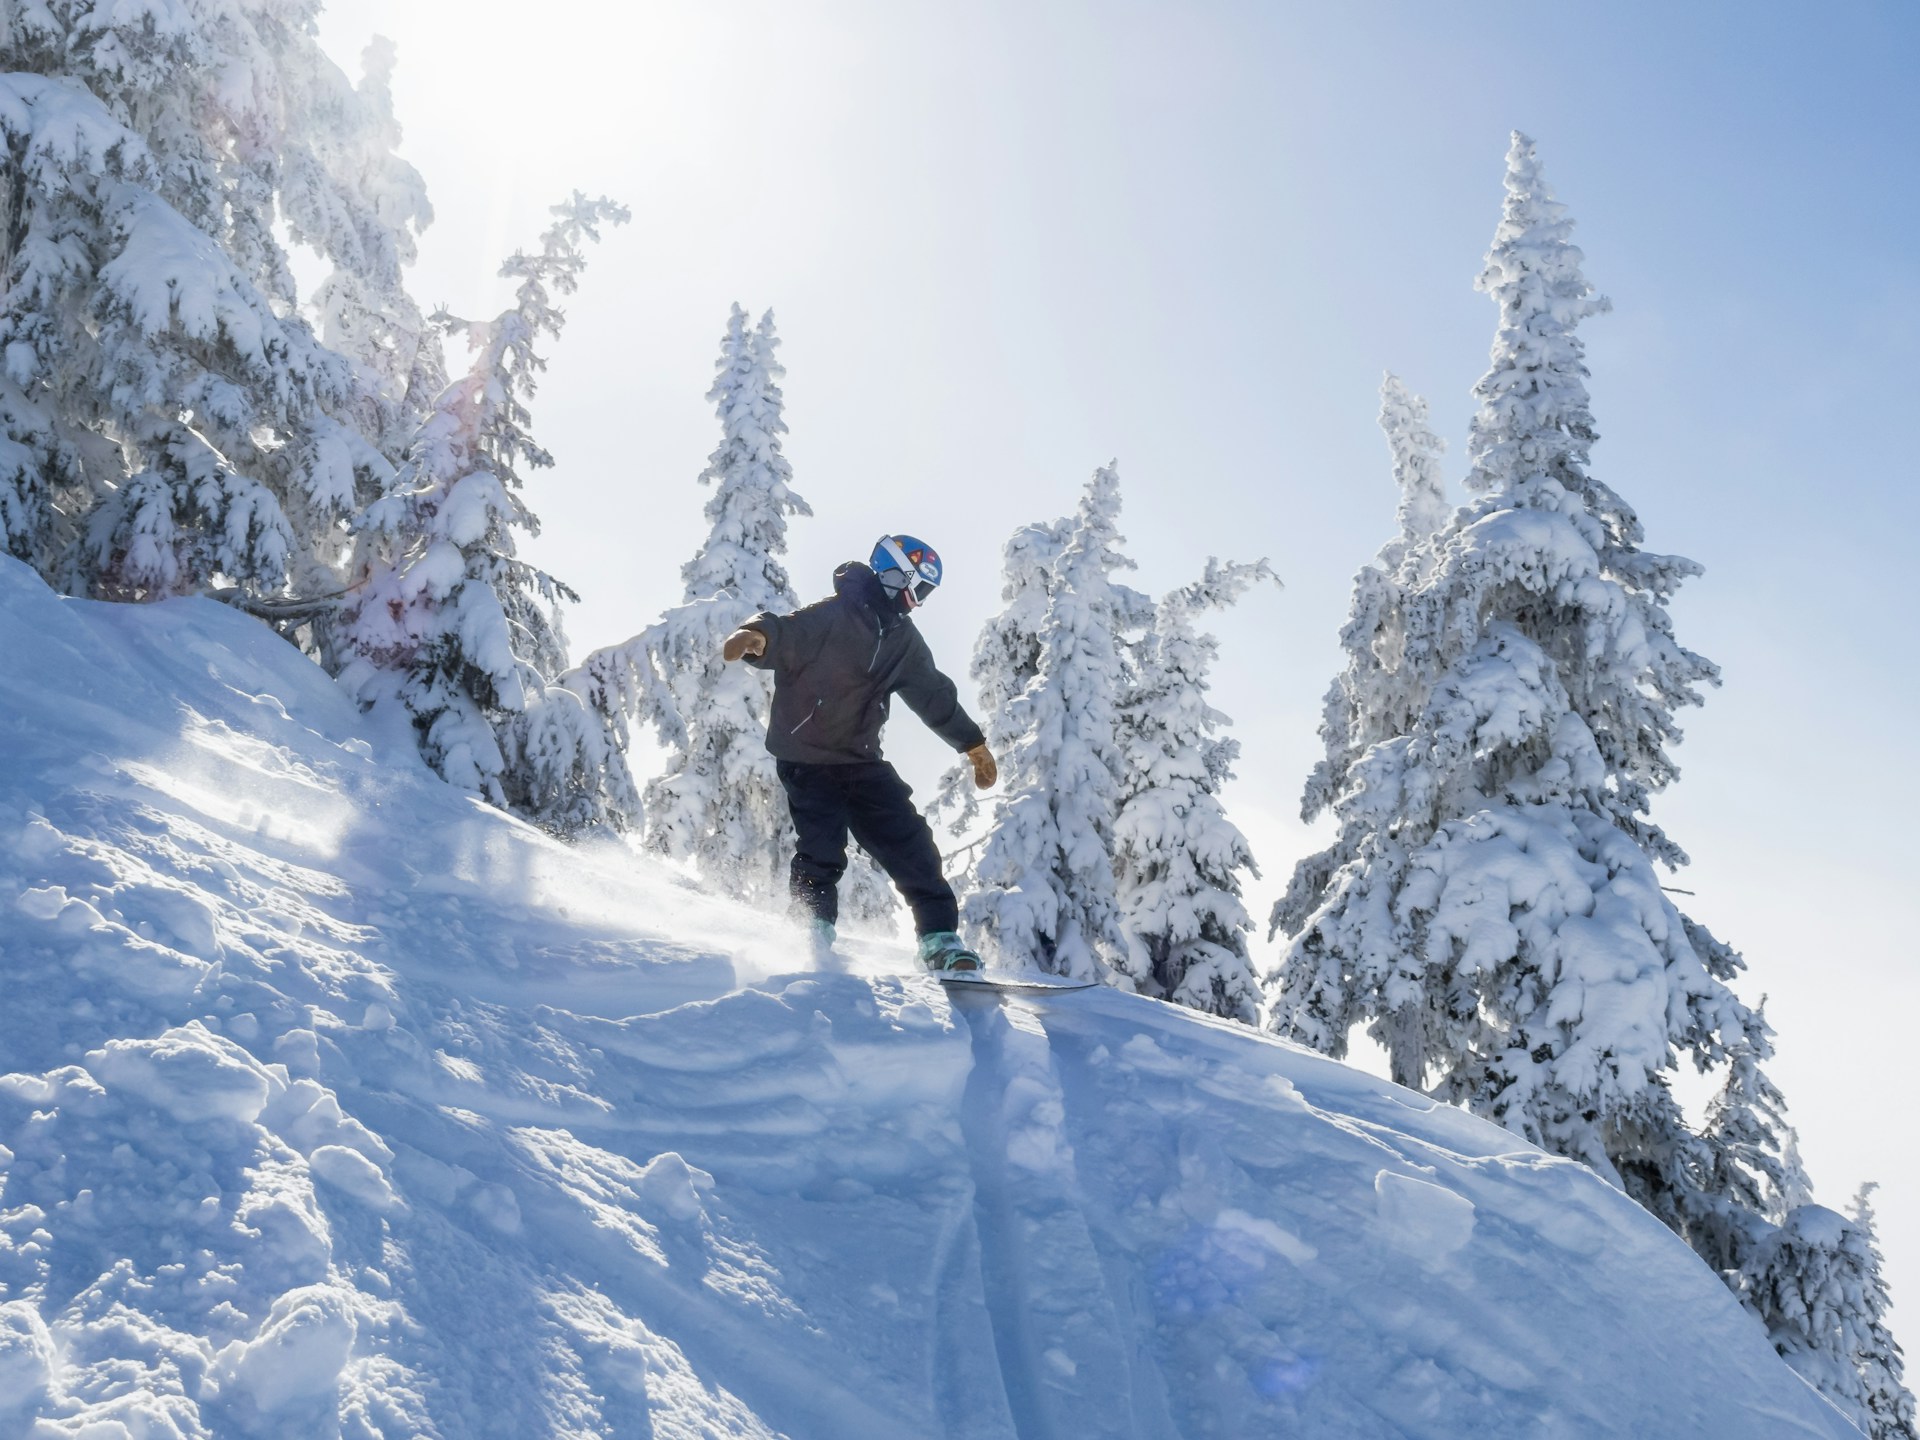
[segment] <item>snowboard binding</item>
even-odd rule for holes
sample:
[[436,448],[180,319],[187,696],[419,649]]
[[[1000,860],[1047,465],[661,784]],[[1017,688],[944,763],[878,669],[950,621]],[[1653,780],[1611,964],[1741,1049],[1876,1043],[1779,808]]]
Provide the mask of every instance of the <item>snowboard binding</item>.
[[928,970],[938,973],[955,972],[977,972],[984,968],[980,956],[966,947],[954,931],[936,931],[919,937],[918,957]]

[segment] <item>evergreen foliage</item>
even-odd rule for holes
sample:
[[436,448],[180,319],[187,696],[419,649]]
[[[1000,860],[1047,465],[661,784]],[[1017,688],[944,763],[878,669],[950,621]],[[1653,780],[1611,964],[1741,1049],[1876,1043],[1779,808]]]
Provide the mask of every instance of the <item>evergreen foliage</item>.
[[[1018,736],[1013,727],[1012,704],[1038,677],[1044,645],[1043,638],[1057,562],[1072,522],[1064,519],[1021,526],[1002,548],[1002,610],[984,624],[968,668],[979,697],[983,729],[991,752],[1000,757],[1009,757]],[[978,822],[981,806],[970,763],[959,763],[943,774],[932,809],[946,817],[952,834],[963,835]],[[970,870],[961,883],[971,883]]]
[[779,557],[786,553],[788,516],[812,516],[811,508],[791,487],[792,469],[782,450],[784,397],[777,381],[786,374],[775,353],[780,343],[770,309],[750,331],[746,311],[734,305],[707,400],[715,405],[723,435],[699,480],[714,489],[704,511],[710,527],[707,539],[682,571],[687,604],[725,592],[751,608],[749,612],[793,610],[799,602]]
[[591,655],[568,684],[650,726],[671,753],[666,771],[646,787],[646,845],[662,855],[692,859],[704,877],[731,893],[762,904],[784,893],[792,840],[784,793],[763,740],[772,693],[769,675],[721,659],[722,640],[754,613],[792,611],[800,604],[780,559],[786,552],[788,518],[812,512],[791,486],[792,473],[779,439],[785,432],[776,331],[771,310],[752,328],[745,310],[733,306],[708,399],[715,407],[723,435],[699,481],[714,488],[705,510],[710,529],[698,552],[683,568],[684,600],[633,639]]
[[[1593,435],[1576,321],[1602,308],[1585,282],[1561,209],[1547,190],[1530,143],[1517,136],[1509,161],[1507,206],[1480,283],[1498,302],[1502,319],[1474,430],[1472,487],[1485,496],[1418,548],[1401,540],[1393,605],[1405,630],[1381,660],[1375,627],[1349,625],[1344,727],[1329,736],[1328,760],[1308,792],[1307,813],[1332,805],[1341,827],[1332,849],[1304,865],[1274,919],[1294,937],[1277,982],[1276,1026],[1337,1054],[1362,1018],[1391,1053],[1396,1078],[1475,1106],[1547,1145],[1614,1171],[1647,1123],[1646,1102],[1678,1119],[1661,1079],[1679,1045],[1711,1063],[1752,1029],[1752,1017],[1725,988],[1738,957],[1683,921],[1661,890],[1650,863],[1684,858],[1643,818],[1650,792],[1671,777],[1672,712],[1716,676],[1710,665],[1673,644],[1663,604],[1692,563],[1641,553],[1617,503],[1596,516],[1584,499],[1609,495],[1583,469]],[[1403,516],[1417,510],[1403,481]]]
[[1702,1183],[1689,1187],[1670,1185],[1657,1187],[1662,1193],[1690,1200],[1685,1209],[1662,1217],[1673,1229],[1684,1230],[1708,1264],[1723,1272],[1740,1268],[1754,1230],[1753,1216],[1776,1222],[1791,1210],[1812,1200],[1812,1186],[1801,1164],[1784,1097],[1760,1066],[1772,1055],[1771,1034],[1762,1014],[1755,1014],[1755,1038],[1732,1046],[1721,1088],[1709,1105],[1697,1152]]
[[1903,1384],[1903,1353],[1884,1323],[1888,1299],[1873,1229],[1870,1184],[1856,1196],[1852,1219],[1814,1203],[1798,1206],[1758,1237],[1737,1280],[1743,1299],[1765,1321],[1777,1351],[1803,1376],[1859,1424],[1871,1440],[1914,1440],[1915,1401]]
[[[566,663],[554,605],[565,588],[516,560],[511,532],[536,523],[517,496],[521,466],[548,460],[524,431],[540,337],[560,328],[548,291],[571,292],[581,261],[577,241],[618,208],[575,201],[536,256],[517,256],[505,270],[522,281],[515,308],[489,326],[466,326],[480,356],[465,381],[446,387],[439,324],[423,318],[404,286],[418,233],[432,218],[419,175],[396,155],[391,46],[375,41],[357,87],[319,49],[313,0],[252,0],[219,6],[172,0],[117,7],[62,2],[0,11],[11,74],[0,78],[0,128],[9,182],[0,198],[0,358],[0,543],[64,590],[129,601],[208,592],[270,619],[344,679],[361,700],[397,699],[419,725],[425,757],[448,779],[561,833],[638,813],[604,718],[550,685]],[[303,319],[284,236],[329,267],[313,303],[321,335]]]
[[[1388,443],[1399,493],[1400,530],[1356,576],[1350,615],[1340,637],[1347,664],[1327,691],[1319,733],[1327,752],[1308,780],[1302,814],[1308,821],[1329,807],[1361,754],[1372,744],[1405,731],[1425,701],[1412,669],[1402,666],[1407,596],[1425,579],[1437,553],[1430,541],[1449,517],[1440,459],[1445,444],[1428,426],[1428,403],[1390,372],[1383,378],[1379,421]],[[1325,883],[1325,874],[1303,869],[1297,877],[1316,887]],[[1333,860],[1337,850],[1321,858],[1322,867]]]
[[1451,515],[1440,458],[1445,448],[1444,441],[1430,428],[1428,403],[1412,391],[1391,371],[1383,377],[1379,422],[1393,458],[1393,472],[1400,495],[1398,514],[1400,533],[1381,553],[1382,568],[1397,573],[1405,562],[1414,561],[1415,569],[1407,578],[1418,579],[1421,561],[1430,555],[1423,544],[1444,527]]
[[1208,676],[1219,647],[1212,636],[1197,632],[1194,621],[1203,611],[1230,606],[1258,580],[1276,578],[1267,563],[1225,564],[1210,558],[1201,579],[1170,593],[1156,606],[1151,627],[1132,647],[1131,677],[1118,711],[1119,742],[1125,777],[1114,827],[1114,868],[1124,927],[1132,942],[1127,969],[1143,992],[1252,1024],[1258,1017],[1258,985],[1245,940],[1253,925],[1242,900],[1241,872],[1259,876],[1244,835],[1227,819],[1219,796],[1239,752],[1238,742],[1218,734],[1229,719],[1207,703]]
[[1857,1373],[1861,1406],[1867,1414],[1869,1440],[1915,1440],[1920,1433],[1920,1417],[1913,1394],[1904,1384],[1904,1354],[1885,1322],[1891,1299],[1883,1274],[1884,1260],[1878,1244],[1872,1195],[1878,1183],[1868,1182],[1860,1186],[1849,1212],[1857,1298],[1849,1307],[1847,1345]]
[[[1121,501],[1117,471],[1111,464],[1096,471],[1073,518],[1062,526],[1049,581],[1009,577],[1010,608],[1020,606],[1019,616],[990,623],[976,652],[975,671],[991,716],[1005,713],[1001,790],[962,905],[966,925],[1004,960],[1073,978],[1092,979],[1126,973],[1130,953],[1113,871],[1113,830],[1125,771],[1117,726],[1124,676],[1121,637],[1144,614],[1144,599],[1114,578],[1134,563],[1121,554],[1118,518]],[[1047,532],[1033,527],[1015,538],[1026,561],[1044,552]],[[1026,628],[1043,590],[1046,604],[1033,631]],[[1036,669],[1024,689],[1014,689],[1029,659]]]
[[[1402,532],[1361,579],[1344,641],[1349,659],[1327,708],[1327,756],[1307,787],[1306,816],[1331,809],[1339,828],[1331,847],[1301,863],[1273,921],[1291,937],[1271,984],[1273,1028],[1338,1057],[1359,1023],[1387,1050],[1395,1079],[1490,1117],[1548,1149],[1592,1164],[1684,1236],[1747,1297],[1789,1357],[1825,1355],[1802,1371],[1846,1405],[1830,1326],[1792,1328],[1782,1271],[1813,1254],[1795,1222],[1805,1190],[1778,1092],[1759,1069],[1772,1050],[1766,1022],[1728,987],[1744,966],[1737,953],[1675,907],[1654,866],[1685,864],[1686,854],[1647,817],[1652,795],[1675,779],[1676,712],[1719,678],[1713,665],[1677,644],[1666,605],[1697,564],[1643,550],[1640,522],[1623,498],[1587,470],[1595,433],[1577,324],[1608,307],[1586,282],[1564,210],[1549,191],[1530,140],[1516,134],[1508,159],[1505,210],[1478,283],[1500,310],[1490,369],[1477,386],[1468,485],[1479,497],[1431,534],[1416,410],[1384,406],[1402,485]],[[1669,1083],[1682,1056],[1704,1071],[1726,1065],[1728,1081],[1703,1131],[1690,1129]]]
[[521,497],[525,468],[550,466],[553,458],[531,438],[528,405],[544,362],[534,347],[564,326],[554,296],[573,293],[585,263],[582,247],[606,222],[625,223],[624,207],[578,196],[559,207],[537,253],[516,253],[501,271],[520,280],[513,306],[488,323],[443,321],[467,336],[475,356],[468,374],[447,389],[416,433],[394,489],[362,512],[359,565],[367,576],[343,616],[335,640],[345,660],[339,679],[365,705],[396,703],[412,718],[428,763],[447,781],[563,835],[603,822],[623,826],[638,820],[639,808],[611,713],[558,683],[568,664],[557,608],[572,592],[518,557],[515,533],[538,534],[538,521]]
[[[274,221],[404,322],[410,310],[398,277],[429,214],[418,176],[398,159],[381,55],[359,90],[319,50],[310,0],[212,6],[157,0],[140,6],[8,5],[3,26],[10,74],[0,79],[0,133],[9,181],[0,200],[0,543],[62,589],[110,598],[145,599],[223,586],[253,599],[337,587],[352,513],[391,481],[393,458],[358,423],[368,405],[402,413],[413,398],[391,388],[382,398],[368,372],[322,343],[299,316],[290,265]],[[343,323],[358,314],[354,303],[335,305]]]
[[[1019,528],[1003,548],[1003,609],[984,625],[971,664],[990,746],[1001,759],[1001,791],[959,883],[966,923],[1006,960],[1072,976],[1105,978],[1162,998],[1252,1022],[1258,1009],[1239,874],[1255,873],[1245,840],[1226,818],[1217,798],[1239,748],[1217,732],[1228,721],[1204,699],[1216,642],[1194,628],[1200,612],[1230,604],[1271,569],[1210,561],[1201,580],[1171,593],[1158,606],[1115,577],[1134,563],[1120,551],[1118,476],[1112,465],[1095,472],[1073,517]],[[965,765],[947,774],[939,801],[957,835],[978,823],[979,809]]]
[[1674,1213],[1662,1215],[1730,1285],[1765,1326],[1779,1353],[1877,1440],[1914,1440],[1915,1401],[1903,1385],[1903,1356],[1884,1320],[1890,1301],[1873,1235],[1871,1184],[1860,1189],[1849,1220],[1814,1202],[1782,1094],[1759,1067],[1771,1052],[1769,1036],[1733,1050],[1722,1089],[1710,1105],[1702,1137],[1686,1145],[1698,1182],[1662,1189],[1679,1202]]

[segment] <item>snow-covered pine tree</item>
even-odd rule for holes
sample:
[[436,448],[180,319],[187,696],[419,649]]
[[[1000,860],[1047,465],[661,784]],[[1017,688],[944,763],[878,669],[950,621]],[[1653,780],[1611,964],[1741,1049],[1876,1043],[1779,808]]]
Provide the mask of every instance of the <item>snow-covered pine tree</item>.
[[[392,158],[367,101],[323,54],[313,33],[311,0],[269,0],[221,8],[165,0],[140,6],[7,5],[0,18],[10,75],[0,80],[0,134],[8,159],[0,260],[0,521],[6,545],[62,589],[141,599],[221,585],[255,598],[334,573],[352,509],[391,479],[391,467],[353,422],[364,393],[349,362],[322,346],[298,316],[287,254],[273,228],[276,217],[342,270],[371,272],[374,249],[404,257],[428,213],[416,176]],[[329,163],[327,152],[347,143],[384,160],[387,183],[369,192],[365,175]]]
[[1123,924],[1133,946],[1126,968],[1142,992],[1252,1024],[1258,1017],[1258,985],[1245,940],[1253,925],[1242,900],[1241,872],[1259,876],[1245,837],[1227,818],[1219,796],[1238,754],[1238,742],[1219,734],[1229,719],[1207,703],[1208,673],[1219,648],[1213,636],[1198,632],[1195,621],[1203,611],[1231,606],[1258,580],[1277,578],[1267,563],[1224,563],[1210,558],[1201,578],[1161,599],[1147,632],[1132,647],[1132,674],[1118,709],[1119,742],[1125,777],[1114,827],[1114,868]]
[[797,491],[779,438],[786,433],[773,313],[768,310],[755,328],[737,303],[732,309],[708,399],[716,408],[723,436],[698,479],[714,488],[705,510],[710,530],[697,553],[683,568],[684,600],[633,639],[590,655],[569,683],[584,695],[607,697],[630,717],[650,725],[670,752],[667,771],[646,787],[646,845],[661,854],[692,859],[707,880],[746,899],[762,901],[784,894],[792,834],[783,791],[764,741],[772,684],[764,672],[722,662],[721,643],[742,621],[763,610],[790,611],[800,604],[783,565],[789,516],[813,513]]
[[1651,794],[1673,779],[1674,712],[1718,678],[1714,666],[1675,643],[1665,604],[1694,563],[1643,551],[1633,511],[1586,470],[1593,432],[1577,322],[1605,308],[1584,278],[1563,209],[1548,190],[1531,142],[1517,135],[1508,159],[1506,208],[1478,285],[1495,299],[1501,318],[1472,433],[1470,485],[1482,498],[1453,517],[1396,602],[1404,629],[1391,671],[1374,656],[1351,665],[1350,714],[1309,794],[1309,812],[1331,802],[1340,826],[1333,848],[1303,864],[1274,918],[1292,937],[1274,984],[1274,1027],[1337,1055],[1359,1021],[1388,1049],[1396,1079],[1474,1108],[1554,1151],[1587,1160],[1661,1215],[1684,1214],[1698,1171],[1662,1162],[1690,1136],[1667,1079],[1681,1052],[1706,1067],[1763,1040],[1763,1022],[1728,989],[1740,957],[1674,908],[1653,867],[1686,858],[1646,816]]
[[996,749],[1010,746],[1013,736],[1004,717],[1008,708],[1039,676],[1046,643],[1049,609],[1056,586],[1057,566],[1079,522],[1079,516],[1026,525],[1017,530],[1003,546],[1003,609],[984,625],[969,668],[989,723],[987,732]]
[[[1328,735],[1328,760],[1308,789],[1308,815],[1332,802],[1341,827],[1329,854],[1305,862],[1274,918],[1294,938],[1277,978],[1275,1027],[1338,1054],[1353,1023],[1365,1018],[1391,1054],[1396,1078],[1476,1105],[1608,1170],[1605,1107],[1550,1099],[1558,1068],[1529,1058],[1536,1051],[1576,1058],[1566,1076],[1583,1100],[1627,1102],[1668,1066],[1672,1044],[1663,1017],[1670,980],[1735,1005],[1691,945],[1646,862],[1639,816],[1650,788],[1672,773],[1662,745],[1674,732],[1671,708],[1694,700],[1713,669],[1670,642],[1662,601],[1691,563],[1620,551],[1637,537],[1586,511],[1584,463],[1592,435],[1576,321],[1599,310],[1528,142],[1517,138],[1509,158],[1507,207],[1480,283],[1500,304],[1501,322],[1474,429],[1473,487],[1486,495],[1435,538],[1431,577],[1392,598],[1404,629],[1392,672],[1380,663],[1364,625],[1349,623],[1344,725]],[[1644,916],[1645,949],[1629,946],[1617,984],[1640,978],[1647,996],[1615,1049],[1561,1033],[1541,1010],[1542,972],[1603,900]],[[1592,729],[1624,719],[1636,747],[1611,774]],[[1516,870],[1551,857],[1572,867],[1528,898]],[[1591,868],[1619,848],[1610,837],[1625,839],[1640,859],[1615,880]],[[1482,860],[1481,891],[1446,890],[1459,861]],[[1717,1060],[1719,1026],[1710,1014],[1699,1038]],[[1655,845],[1656,858],[1678,859],[1671,846]]]
[[194,591],[219,576],[264,593],[283,584],[297,538],[281,494],[259,477],[256,435],[302,429],[322,398],[345,399],[348,371],[295,320],[283,320],[226,251],[158,193],[163,171],[147,144],[91,96],[58,78],[16,73],[0,79],[0,121],[9,147],[4,309],[0,309],[0,354],[4,354],[0,514],[11,550],[62,588],[113,598],[146,598]]
[[[1428,678],[1403,663],[1407,599],[1437,562],[1439,533],[1448,515],[1439,459],[1445,445],[1428,425],[1428,404],[1390,372],[1383,378],[1379,422],[1388,442],[1398,494],[1399,530],[1355,576],[1349,615],[1339,638],[1346,661],[1326,691],[1319,734],[1326,751],[1309,775],[1302,800],[1301,817],[1309,823],[1330,809],[1350,783],[1353,766],[1374,743],[1408,732],[1426,703]],[[1334,973],[1322,980],[1309,973],[1298,955],[1288,960],[1292,999],[1286,1019],[1289,1034],[1327,1051],[1359,1021],[1358,991],[1340,975],[1341,958],[1329,957]],[[1298,863],[1287,890],[1272,911],[1271,930],[1294,932],[1370,832],[1363,826],[1342,826],[1328,847]]]
[[699,479],[714,488],[705,509],[709,535],[683,570],[683,606],[664,615],[655,628],[674,634],[659,663],[678,702],[673,731],[651,716],[663,739],[679,743],[665,773],[647,785],[647,844],[659,853],[692,860],[706,878],[746,898],[765,901],[784,893],[791,840],[784,795],[763,737],[771,698],[771,678],[744,665],[725,665],[719,654],[723,637],[756,612],[790,612],[800,604],[783,563],[789,517],[813,512],[792,486],[792,472],[780,442],[786,432],[777,334],[771,309],[749,330],[747,313],[734,305],[707,400],[715,405],[723,436]]
[[[1021,526],[1003,545],[1003,609],[985,623],[976,644],[969,669],[979,697],[983,730],[995,756],[1009,755],[1016,737],[1011,728],[1010,706],[1038,676],[1049,597],[1053,588],[1055,566],[1072,524],[1067,518]],[[952,834],[963,835],[978,822],[980,802],[971,764],[961,762],[944,773],[931,808],[946,819]],[[971,881],[970,869],[958,881],[963,890]]]
[[[1586,282],[1563,208],[1548,190],[1531,141],[1516,134],[1508,159],[1506,206],[1479,284],[1499,305],[1500,321],[1471,434],[1469,487],[1481,496],[1403,558],[1398,643],[1375,652],[1359,606],[1349,632],[1348,709],[1329,706],[1328,760],[1308,789],[1308,813],[1331,806],[1339,826],[1333,846],[1301,864],[1274,920],[1291,937],[1271,987],[1273,1028],[1339,1056],[1358,1022],[1387,1049],[1396,1079],[1491,1117],[1548,1149],[1592,1164],[1682,1234],[1769,1325],[1783,1354],[1843,1406],[1857,1404],[1870,1362],[1835,1338],[1871,1327],[1854,1299],[1830,1323],[1790,1324],[1798,1266],[1841,1265],[1831,1225],[1791,1201],[1806,1194],[1779,1094],[1757,1067],[1771,1052],[1766,1022],[1728,988],[1744,962],[1669,900],[1654,866],[1685,864],[1685,853],[1647,818],[1652,795],[1675,778],[1676,712],[1718,679],[1714,666],[1676,643],[1666,605],[1695,563],[1647,552],[1632,508],[1586,469],[1595,437],[1577,323],[1607,307]],[[1682,1055],[1703,1070],[1728,1065],[1728,1083],[1701,1133],[1689,1128],[1668,1080]]]
[[[1330,806],[1346,782],[1350,768],[1371,743],[1402,732],[1425,699],[1416,686],[1402,685],[1403,599],[1426,577],[1437,553],[1431,542],[1450,515],[1440,461],[1445,444],[1429,427],[1427,402],[1390,372],[1383,377],[1379,423],[1388,442],[1399,499],[1399,531],[1356,576],[1349,618],[1340,635],[1347,663],[1328,689],[1319,732],[1327,752],[1308,778],[1302,816],[1310,821]],[[1320,859],[1322,869],[1332,860],[1331,851]]]
[[710,527],[706,541],[681,570],[687,603],[725,593],[758,610],[792,608],[799,602],[780,557],[786,553],[788,517],[812,515],[811,507],[791,488],[792,471],[779,438],[787,433],[780,380],[786,372],[776,353],[780,343],[771,309],[750,330],[748,313],[735,303],[722,342],[714,380],[706,396],[720,419],[723,437],[698,480],[714,489],[704,511]]
[[1039,624],[1035,675],[1022,691],[996,704],[1015,682],[1025,649],[1017,628],[990,626],[976,655],[976,679],[990,643],[1007,669],[981,689],[991,717],[1005,710],[1005,723],[992,732],[1009,738],[1001,763],[1002,792],[970,877],[962,913],[971,932],[1005,960],[1084,980],[1126,974],[1129,946],[1115,889],[1112,836],[1124,766],[1117,731],[1117,706],[1126,678],[1122,636],[1144,622],[1146,599],[1114,578],[1134,563],[1122,554],[1118,522],[1121,501],[1117,471],[1111,464],[1096,471],[1062,536]]
[[1430,427],[1428,401],[1413,392],[1390,371],[1382,378],[1380,423],[1393,459],[1393,473],[1401,496],[1398,509],[1399,535],[1381,551],[1381,566],[1396,573],[1412,561],[1406,578],[1416,582],[1430,566],[1415,555],[1431,556],[1424,543],[1444,527],[1451,515],[1440,459],[1446,444]]
[[1722,1089],[1709,1106],[1702,1135],[1683,1137],[1663,1160],[1685,1179],[1659,1187],[1677,1209],[1663,1216],[1728,1283],[1763,1323],[1782,1356],[1853,1417],[1871,1436],[1913,1440],[1914,1399],[1904,1390],[1902,1353],[1884,1322],[1889,1302],[1874,1242],[1869,1185],[1856,1198],[1851,1224],[1814,1202],[1782,1094],[1760,1067],[1771,1054],[1771,1033],[1760,1016],[1759,1041],[1733,1046]]
[[1916,1440],[1920,1427],[1914,1394],[1904,1385],[1904,1354],[1885,1322],[1892,1300],[1883,1273],[1884,1259],[1878,1243],[1876,1219],[1871,1199],[1878,1182],[1862,1183],[1849,1210],[1858,1275],[1858,1298],[1849,1308],[1850,1347],[1860,1381],[1870,1440]]
[[397,704],[413,719],[428,763],[448,781],[564,836],[605,821],[621,827],[638,819],[638,803],[617,734],[618,718],[557,683],[568,664],[557,608],[572,592],[518,557],[515,531],[537,535],[538,521],[520,497],[524,467],[549,467],[553,458],[532,440],[527,404],[544,363],[534,347],[565,323],[553,297],[572,293],[585,263],[582,242],[598,239],[601,224],[626,222],[625,207],[577,196],[559,207],[537,253],[513,255],[500,272],[519,281],[514,305],[487,323],[445,321],[466,333],[476,355],[467,375],[449,387],[418,429],[394,491],[366,508],[360,521],[361,565],[368,577],[340,621],[341,682],[364,705]]
[[1852,1219],[1813,1203],[1791,1209],[1778,1227],[1766,1227],[1736,1278],[1744,1300],[1767,1324],[1771,1340],[1783,1358],[1875,1440],[1915,1440],[1915,1402],[1903,1384],[1903,1353],[1884,1323],[1888,1297],[1874,1234],[1870,1196],[1873,1185],[1866,1185],[1856,1197]]
[[1654,1188],[1682,1207],[1660,1217],[1674,1229],[1687,1234],[1701,1257],[1722,1274],[1740,1267],[1763,1225],[1777,1224],[1791,1210],[1812,1200],[1812,1188],[1799,1159],[1797,1139],[1788,1118],[1785,1097],[1760,1066],[1772,1056],[1772,1035],[1762,1012],[1757,1012],[1751,1038],[1731,1044],[1723,1085],[1708,1106],[1700,1137],[1687,1136],[1671,1153],[1668,1165],[1682,1176],[1690,1166],[1698,1173],[1692,1184],[1680,1179]]

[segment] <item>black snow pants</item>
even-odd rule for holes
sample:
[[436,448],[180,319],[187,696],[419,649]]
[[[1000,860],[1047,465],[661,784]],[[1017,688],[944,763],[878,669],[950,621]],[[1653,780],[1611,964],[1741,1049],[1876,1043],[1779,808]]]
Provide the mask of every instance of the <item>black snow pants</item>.
[[830,925],[838,918],[838,883],[847,868],[847,844],[849,833],[889,876],[912,910],[917,934],[957,930],[958,913],[955,895],[945,876],[931,829],[911,799],[911,789],[887,761],[820,764],[779,760],[776,767],[787,795],[798,843],[791,865],[790,889],[797,906]]

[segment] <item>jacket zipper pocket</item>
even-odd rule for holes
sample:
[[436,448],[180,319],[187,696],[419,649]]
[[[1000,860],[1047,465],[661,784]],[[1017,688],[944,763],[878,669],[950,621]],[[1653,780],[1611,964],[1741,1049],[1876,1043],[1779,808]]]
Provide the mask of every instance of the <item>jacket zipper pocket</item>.
[[817,699],[814,708],[797,724],[789,731],[790,735],[795,733],[813,718],[823,702]]
[[885,634],[885,629],[877,626],[877,637],[876,648],[872,657],[869,662],[868,673],[872,674],[884,646]]

